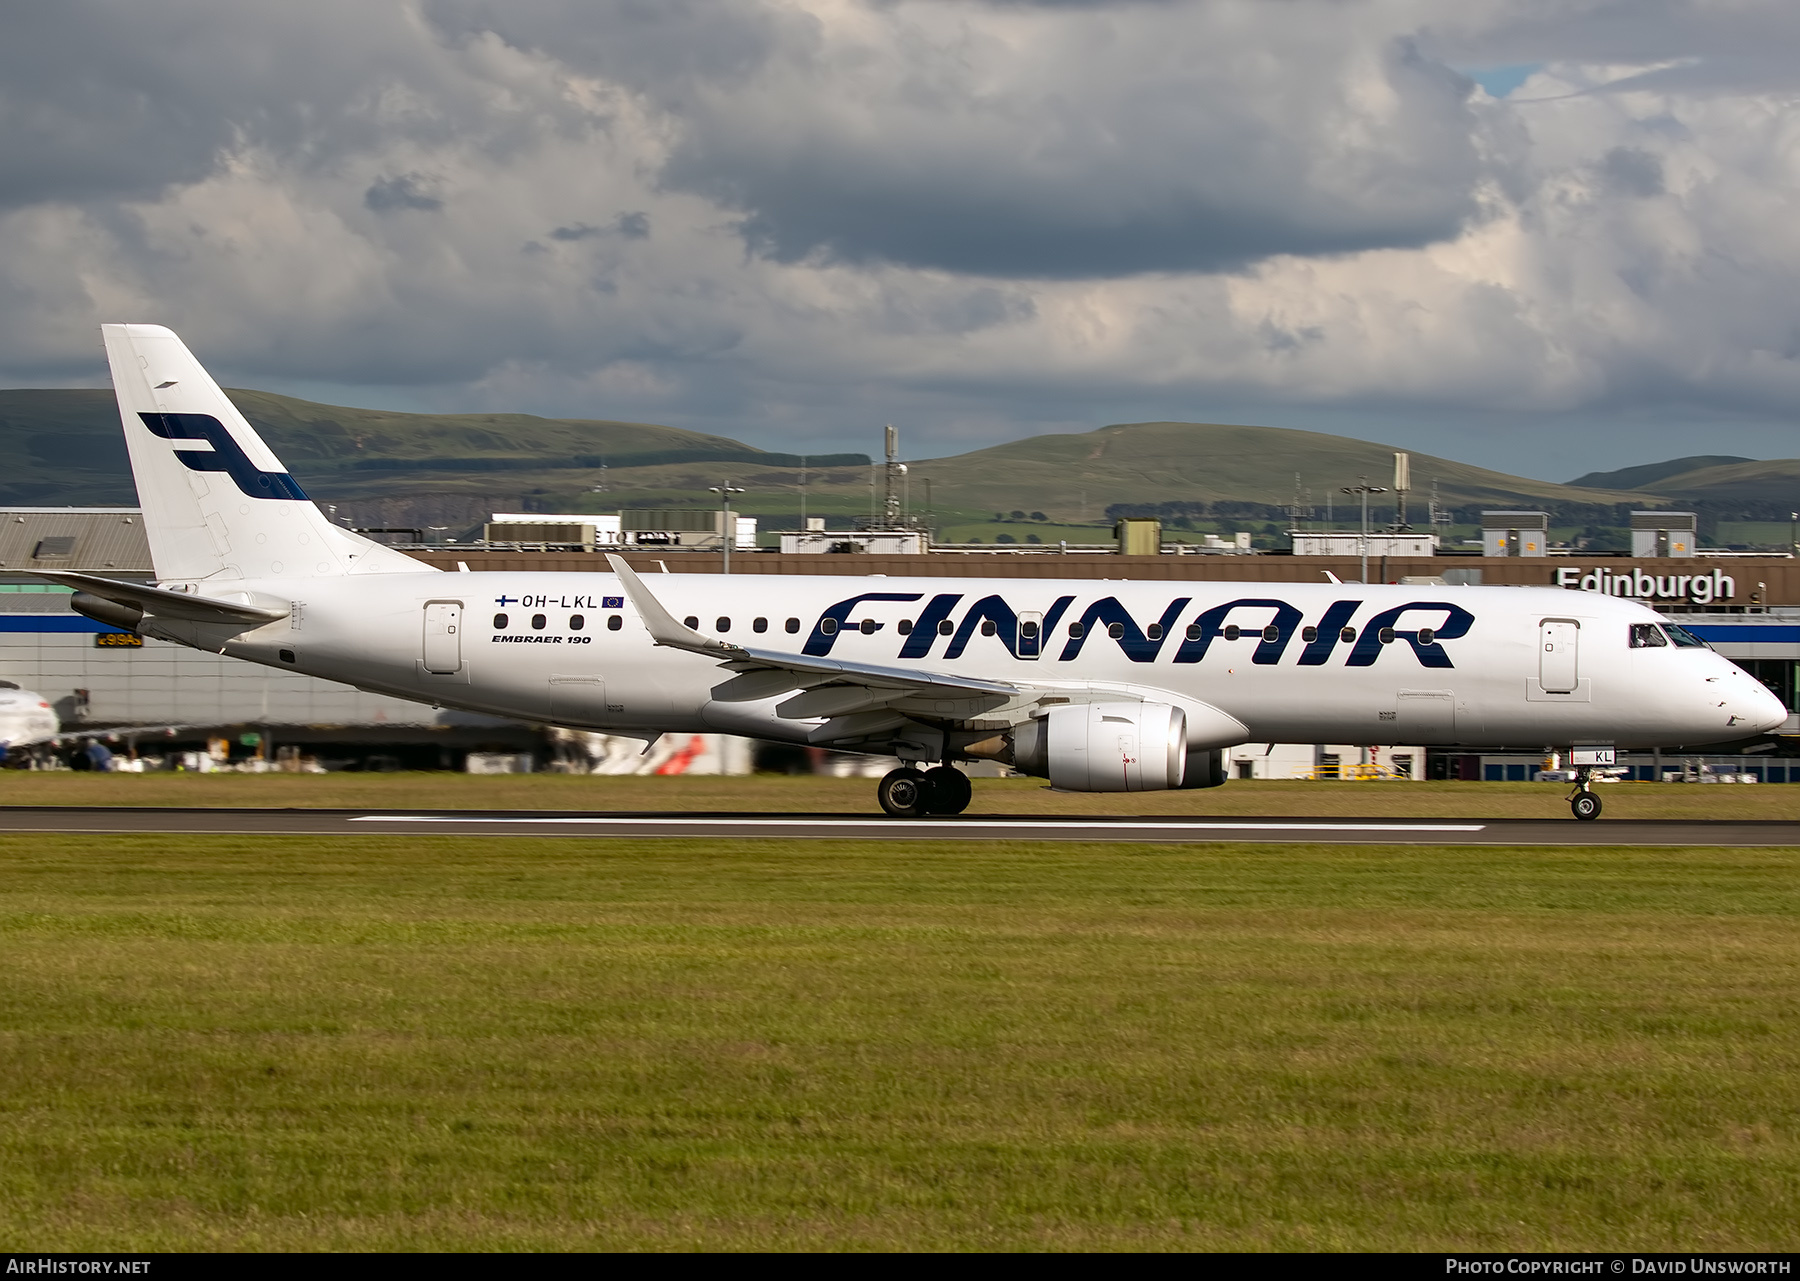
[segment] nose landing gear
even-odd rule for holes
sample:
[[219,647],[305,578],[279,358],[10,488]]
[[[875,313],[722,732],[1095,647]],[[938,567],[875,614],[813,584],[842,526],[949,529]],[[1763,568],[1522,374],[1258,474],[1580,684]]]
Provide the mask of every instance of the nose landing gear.
[[917,817],[927,815],[952,815],[961,813],[970,802],[972,790],[967,776],[951,766],[942,765],[923,772],[908,766],[891,771],[878,784],[878,799],[885,812],[896,817]]
[[1590,790],[1591,772],[1590,767],[1577,767],[1576,789],[1571,793],[1569,800],[1574,817],[1578,820],[1589,821],[1597,819],[1602,812],[1602,803],[1599,797]]

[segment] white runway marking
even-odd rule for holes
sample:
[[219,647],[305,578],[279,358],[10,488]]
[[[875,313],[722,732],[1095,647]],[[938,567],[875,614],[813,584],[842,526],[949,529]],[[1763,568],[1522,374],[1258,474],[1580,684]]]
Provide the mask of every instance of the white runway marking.
[[1072,830],[1117,831],[1147,830],[1217,831],[1420,832],[1484,832],[1485,824],[1250,822],[1190,822],[1177,820],[1159,822],[1079,821],[1055,822],[1006,820],[945,820],[910,823],[904,820],[861,818],[754,818],[594,817],[588,816],[514,817],[427,815],[368,815],[351,818],[351,822],[630,826],[687,826],[710,825],[738,827],[772,826],[867,827],[893,830],[904,825],[906,831],[1001,828],[1046,831]]

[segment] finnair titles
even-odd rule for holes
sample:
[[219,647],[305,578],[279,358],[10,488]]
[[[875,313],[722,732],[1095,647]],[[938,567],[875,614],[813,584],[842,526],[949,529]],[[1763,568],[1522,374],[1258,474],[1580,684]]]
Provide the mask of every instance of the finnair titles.
[[428,703],[654,740],[662,732],[716,731],[901,759],[877,787],[881,807],[894,816],[961,813],[971,796],[961,762],[993,759],[1070,791],[1152,791],[1222,784],[1224,750],[1246,742],[1416,743],[1478,749],[1569,750],[1581,776],[1570,802],[1578,818],[1600,813],[1587,773],[1619,748],[1696,747],[1744,739],[1780,725],[1786,709],[1761,683],[1641,603],[1606,594],[1546,588],[1277,584],[1187,582],[666,574],[641,577],[615,555],[608,573],[444,573],[329,522],[172,331],[153,325],[105,325],[103,332],[158,582],[153,587],[80,574],[42,575],[76,588],[75,607],[93,618],[162,639]]

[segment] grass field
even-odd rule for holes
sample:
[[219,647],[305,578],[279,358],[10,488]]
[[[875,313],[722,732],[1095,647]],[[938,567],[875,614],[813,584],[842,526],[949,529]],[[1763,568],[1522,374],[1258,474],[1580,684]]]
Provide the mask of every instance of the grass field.
[[808,843],[34,836],[0,841],[0,1230],[9,1249],[1756,1249],[1800,1246],[1800,851],[1744,850]]
[[[873,779],[767,775],[748,777],[605,777],[544,774],[473,776],[452,773],[287,775],[153,773],[143,775],[13,771],[0,774],[0,805],[82,805],[470,809],[879,813]],[[1219,788],[1147,794],[1078,794],[1053,792],[1035,779],[975,779],[970,814],[1367,816],[1376,817],[1567,818],[1566,785],[1526,783],[1361,783],[1234,780]],[[1607,818],[1774,820],[1800,819],[1800,786],[1623,783],[1600,786]]]
[[[874,780],[771,774],[742,777],[607,777],[567,774],[103,774],[6,772],[0,775],[0,804],[125,804],[129,806],[265,806],[325,810],[372,808],[426,810],[673,810],[772,813],[879,813]],[[1114,793],[1051,792],[1040,779],[975,779],[969,815],[1031,813],[1078,815],[1284,815],[1288,817],[1418,817],[1426,819],[1560,819],[1568,818],[1568,785],[1548,783],[1293,783],[1244,779],[1194,792]],[[1606,819],[1800,819],[1800,786],[1785,784],[1692,786],[1668,783],[1612,783],[1597,789],[1606,803]]]

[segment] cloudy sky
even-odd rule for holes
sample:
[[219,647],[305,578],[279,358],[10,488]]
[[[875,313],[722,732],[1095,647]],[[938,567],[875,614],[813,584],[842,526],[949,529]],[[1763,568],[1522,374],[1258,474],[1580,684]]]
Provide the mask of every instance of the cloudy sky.
[[495,408],[671,422],[790,450],[875,449],[880,423],[898,423],[915,458],[1047,431],[1156,417],[1342,430],[1550,479],[1686,453],[1800,455],[1800,7],[1789,0],[1143,0],[306,0],[12,0],[0,15],[0,386],[100,385],[99,322],[171,324],[223,380],[349,404],[466,411]]

